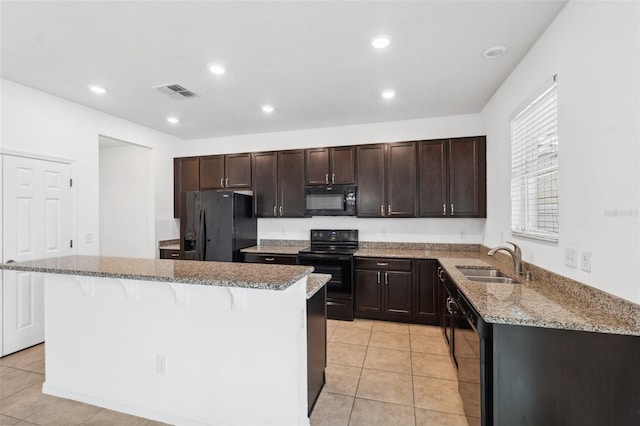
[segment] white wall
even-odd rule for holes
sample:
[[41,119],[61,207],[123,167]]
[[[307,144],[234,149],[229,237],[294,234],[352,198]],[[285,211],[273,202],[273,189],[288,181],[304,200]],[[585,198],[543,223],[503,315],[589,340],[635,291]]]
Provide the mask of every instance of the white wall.
[[[173,149],[180,139],[27,87],[0,78],[1,113],[0,150],[5,151],[20,151],[73,159],[72,172],[74,179],[74,196],[76,211],[75,248],[78,254],[96,255],[99,251],[98,196],[98,154],[99,134],[116,139],[127,141],[152,148],[150,155],[154,179],[149,190],[153,192],[155,200],[155,236],[150,237],[149,244],[155,244],[155,240],[174,237],[178,231],[173,215]],[[94,234],[93,243],[85,243],[86,234]]]
[[[484,135],[484,127],[479,114],[465,115],[357,125],[300,130],[185,141],[180,147],[180,156],[291,149],[298,148],[351,145],[374,143]],[[393,219],[312,217],[301,219],[258,219],[258,239],[309,239],[309,230],[313,228],[352,228],[360,230],[360,239],[364,241],[440,242],[453,243],[482,243],[485,219]]]
[[[640,302],[640,229],[638,213],[640,194],[640,177],[638,171],[640,163],[640,106],[640,2],[587,2],[573,1],[568,3],[510,76],[483,109],[482,117],[487,133],[487,165],[488,207],[484,243],[489,246],[500,245],[502,235],[510,238],[510,142],[509,117],[527,97],[554,74],[558,74],[558,104],[560,239],[557,245],[511,237],[522,246],[525,259],[545,268],[633,301]],[[565,247],[592,252],[592,272],[588,273],[563,265]],[[623,216],[610,216],[616,209]]]
[[154,202],[150,187],[150,149],[130,144],[112,145],[104,145],[100,142],[99,155],[99,255],[104,256],[142,257],[155,258],[156,246],[154,239],[153,206]]

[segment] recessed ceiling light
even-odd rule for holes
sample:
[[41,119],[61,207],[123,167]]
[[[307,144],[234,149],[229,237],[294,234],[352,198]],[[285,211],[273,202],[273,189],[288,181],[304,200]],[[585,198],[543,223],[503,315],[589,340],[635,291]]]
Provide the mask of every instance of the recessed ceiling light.
[[169,123],[174,124],[175,124],[179,123],[179,119],[175,117],[169,117],[166,119]]
[[271,105],[263,105],[262,107],[262,111],[266,113],[272,113],[274,111],[274,107]]
[[209,70],[214,74],[219,75],[224,74],[226,70],[225,69],[222,65],[216,64],[209,66]]
[[395,91],[391,90],[387,90],[383,91],[381,96],[385,99],[391,99],[395,97]]
[[502,45],[497,45],[499,46],[494,46],[487,49],[483,51],[481,55],[485,58],[488,59],[493,59],[499,57],[503,55],[507,52],[507,47]]
[[385,35],[377,35],[371,39],[371,44],[374,48],[378,49],[382,49],[387,47],[388,46],[389,46],[391,40],[389,36]]
[[102,87],[98,86],[89,86],[89,89],[93,92],[97,94],[104,94],[108,91]]

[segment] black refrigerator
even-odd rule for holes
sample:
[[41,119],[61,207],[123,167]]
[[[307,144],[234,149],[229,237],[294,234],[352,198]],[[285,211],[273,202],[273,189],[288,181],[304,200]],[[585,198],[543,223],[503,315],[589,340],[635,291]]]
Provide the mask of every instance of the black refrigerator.
[[257,218],[253,215],[252,204],[252,196],[230,191],[195,191],[181,193],[180,232],[180,244],[186,260],[243,262],[243,256],[240,250],[257,244]]

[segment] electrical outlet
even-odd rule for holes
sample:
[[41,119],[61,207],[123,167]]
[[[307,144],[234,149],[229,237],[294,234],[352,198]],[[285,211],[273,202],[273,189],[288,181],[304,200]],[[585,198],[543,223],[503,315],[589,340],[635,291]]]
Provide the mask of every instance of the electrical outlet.
[[577,250],[573,248],[565,248],[564,262],[566,266],[572,267],[573,268],[577,268]]
[[93,234],[91,233],[87,233],[85,236],[85,242],[86,244],[90,244],[93,243]]
[[589,251],[582,251],[581,256],[581,269],[586,272],[591,272],[591,252]]
[[162,375],[166,375],[166,357],[165,355],[157,354],[156,357],[156,373]]
[[464,240],[465,236],[465,229],[459,229],[460,235],[460,239],[463,240]]

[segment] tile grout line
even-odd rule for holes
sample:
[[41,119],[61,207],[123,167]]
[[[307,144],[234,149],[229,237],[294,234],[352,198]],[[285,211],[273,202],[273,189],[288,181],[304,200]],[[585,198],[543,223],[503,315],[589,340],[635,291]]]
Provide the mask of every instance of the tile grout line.
[[412,337],[411,328],[409,325],[409,346],[410,360],[411,382],[412,394],[413,404],[414,426],[417,426],[417,419],[416,404],[415,389],[414,379],[413,356],[413,350],[411,340],[412,342],[411,335]]
[[358,379],[358,383],[356,387],[356,391],[355,391],[351,408],[347,422],[347,426],[350,424],[354,409],[360,383],[362,375],[364,369],[364,365],[369,348],[369,344],[373,327],[373,324],[372,327],[369,333],[369,339],[367,342],[367,344],[364,357],[360,369],[360,373]]

